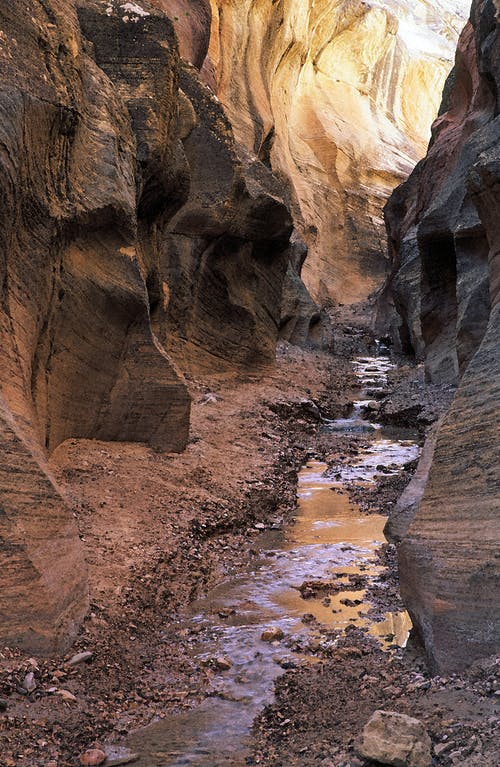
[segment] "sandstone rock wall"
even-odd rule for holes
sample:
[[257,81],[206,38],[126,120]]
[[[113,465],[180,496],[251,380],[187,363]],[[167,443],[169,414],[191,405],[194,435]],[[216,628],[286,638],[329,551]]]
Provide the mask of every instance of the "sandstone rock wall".
[[[0,496],[0,639],[45,652],[60,648],[71,638],[87,606],[85,565],[73,517],[46,469],[46,455],[68,437],[146,442],[165,450],[183,450],[188,440],[190,398],[178,364],[186,361],[185,347],[190,347],[190,365],[205,354],[204,364],[267,364],[274,356],[282,284],[286,273],[291,220],[271,173],[253,159],[239,160],[232,132],[219,103],[199,81],[196,68],[182,67],[174,28],[161,9],[173,4],[92,0],[16,0],[0,6],[0,350],[1,491]],[[209,5],[199,1],[188,25],[180,25],[183,49],[199,66],[207,54]]]
[[498,10],[492,0],[478,0],[472,5],[471,20],[460,40],[455,68],[448,82],[440,116],[435,124],[429,153],[404,186],[397,190],[390,202],[387,213],[394,269],[391,280],[395,303],[401,315],[401,338],[425,358],[428,376],[434,381],[459,381],[456,396],[438,432],[433,463],[421,503],[400,548],[400,566],[403,595],[435,669],[453,670],[500,648],[500,571],[498,558],[500,531],[500,346],[500,227],[498,217],[500,178],[499,125],[500,41]]
[[237,139],[261,158],[286,182],[291,192],[296,228],[310,250],[302,274],[315,301],[355,301],[365,298],[383,279],[386,263],[382,208],[394,186],[407,176],[418,159],[425,153],[430,124],[437,113],[442,86],[450,68],[458,34],[465,20],[466,2],[371,2],[268,0],[211,0],[213,21],[210,54],[203,71],[206,79],[217,91],[234,128]]

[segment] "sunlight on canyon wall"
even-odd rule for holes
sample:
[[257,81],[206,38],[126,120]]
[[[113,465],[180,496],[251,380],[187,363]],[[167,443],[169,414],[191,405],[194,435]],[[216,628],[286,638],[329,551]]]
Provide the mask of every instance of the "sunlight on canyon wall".
[[379,285],[385,269],[385,236],[381,210],[392,189],[405,178],[426,150],[432,122],[438,111],[444,83],[450,70],[458,36],[469,9],[465,0],[413,0],[372,2],[319,0],[211,0],[213,17],[210,53],[204,67],[204,77],[214,88],[230,116],[238,140],[253,151],[289,184],[297,230],[310,248],[302,276],[315,299],[347,302],[362,299]]

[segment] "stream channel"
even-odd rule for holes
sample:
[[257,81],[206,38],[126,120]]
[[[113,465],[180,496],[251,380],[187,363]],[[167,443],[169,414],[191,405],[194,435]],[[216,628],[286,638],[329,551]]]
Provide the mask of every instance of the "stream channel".
[[[323,429],[332,433],[362,432],[368,446],[349,462],[330,469],[321,461],[309,460],[299,473],[297,514],[283,529],[264,531],[255,545],[259,553],[251,562],[247,571],[222,583],[206,596],[191,605],[183,625],[200,629],[199,647],[193,646],[193,656],[201,665],[214,660],[219,669],[214,676],[212,695],[196,708],[161,720],[130,735],[129,745],[141,755],[137,767],[215,767],[245,763],[247,742],[254,717],[272,700],[274,680],[286,669],[298,664],[315,662],[314,656],[301,655],[300,648],[308,645],[317,635],[318,623],[341,632],[350,624],[363,627],[378,638],[383,648],[390,643],[405,646],[410,627],[407,613],[388,613],[379,622],[366,614],[371,605],[365,596],[367,578],[373,582],[382,573],[375,552],[385,540],[383,533],[386,516],[362,513],[350,499],[345,487],[347,483],[374,483],[377,473],[395,474],[418,456],[417,435],[383,427],[362,418],[369,401],[367,397],[386,387],[388,371],[393,367],[387,356],[356,358],[352,364],[360,385],[360,400],[354,403],[350,417],[322,423]],[[326,594],[320,590],[305,600],[299,590],[304,581],[345,583],[349,589]],[[260,638],[268,629],[280,629],[285,637],[282,641],[266,642]]]

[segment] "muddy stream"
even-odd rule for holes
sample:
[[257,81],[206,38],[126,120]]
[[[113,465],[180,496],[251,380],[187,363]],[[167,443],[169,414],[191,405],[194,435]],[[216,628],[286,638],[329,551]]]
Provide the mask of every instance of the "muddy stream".
[[[221,584],[204,598],[192,604],[179,628],[185,632],[194,660],[214,669],[211,694],[200,706],[176,716],[171,716],[133,734],[128,744],[140,754],[139,767],[178,767],[185,765],[216,767],[226,764],[245,764],[246,743],[254,717],[272,700],[274,680],[287,668],[315,662],[315,657],[300,651],[315,642],[337,641],[321,639],[317,624],[341,631],[351,624],[362,627],[378,638],[383,647],[392,644],[405,645],[411,624],[406,613],[389,613],[377,621],[367,613],[371,605],[365,595],[367,585],[382,573],[375,552],[385,540],[383,534],[386,516],[363,514],[350,499],[344,487],[348,483],[373,483],[380,472],[393,475],[418,456],[419,449],[413,434],[383,427],[364,418],[370,398],[385,387],[391,363],[387,356],[356,358],[352,364],[360,383],[360,400],[354,403],[351,415],[347,418],[324,422],[322,428],[332,433],[362,432],[369,446],[355,456],[349,465],[342,464],[329,470],[325,463],[311,459],[299,473],[297,515],[281,529],[263,531],[256,545],[259,554],[252,559],[246,572]],[[263,641],[262,634],[271,629],[284,636],[277,641]]]

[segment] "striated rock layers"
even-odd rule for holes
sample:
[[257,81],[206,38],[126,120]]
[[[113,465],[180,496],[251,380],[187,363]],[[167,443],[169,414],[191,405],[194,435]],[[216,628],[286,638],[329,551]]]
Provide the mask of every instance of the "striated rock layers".
[[[283,0],[211,0],[213,17],[210,55],[202,72],[224,104],[238,140],[260,157],[290,188],[297,232],[310,250],[303,269],[304,281],[315,300],[351,302],[365,298],[383,279],[386,263],[382,208],[395,185],[402,181],[425,152],[431,123],[437,113],[442,86],[450,68],[458,34],[464,23],[469,4],[464,0],[393,2]],[[306,297],[300,294],[295,300],[302,304]]]
[[73,634],[87,606],[85,565],[73,517],[47,470],[46,455],[69,437],[146,442],[163,450],[182,450],[188,440],[190,400],[178,363],[204,356],[204,364],[264,364],[273,358],[278,329],[281,291],[286,272],[291,219],[269,170],[254,159],[238,160],[232,131],[217,100],[200,81],[195,66],[204,60],[209,37],[204,24],[210,13],[208,3],[198,1],[189,27],[182,27],[184,51],[191,51],[192,65],[182,65],[173,26],[161,9],[171,3],[127,3],[114,0],[13,0],[0,6],[0,270],[1,284],[0,329],[0,639],[45,652],[62,647]]
[[395,191],[386,210],[393,265],[391,284],[395,305],[400,315],[400,337],[403,345],[410,346],[425,360],[428,377],[434,381],[459,382],[454,400],[437,434],[434,457],[424,495],[399,550],[403,595],[435,669],[453,670],[500,648],[500,565],[499,561],[500,467],[500,223],[500,124],[499,119],[500,35],[498,2],[477,0],[472,5],[471,20],[461,36],[455,66],[447,84],[440,116],[434,125],[432,142],[427,157],[419,164],[406,184]]

